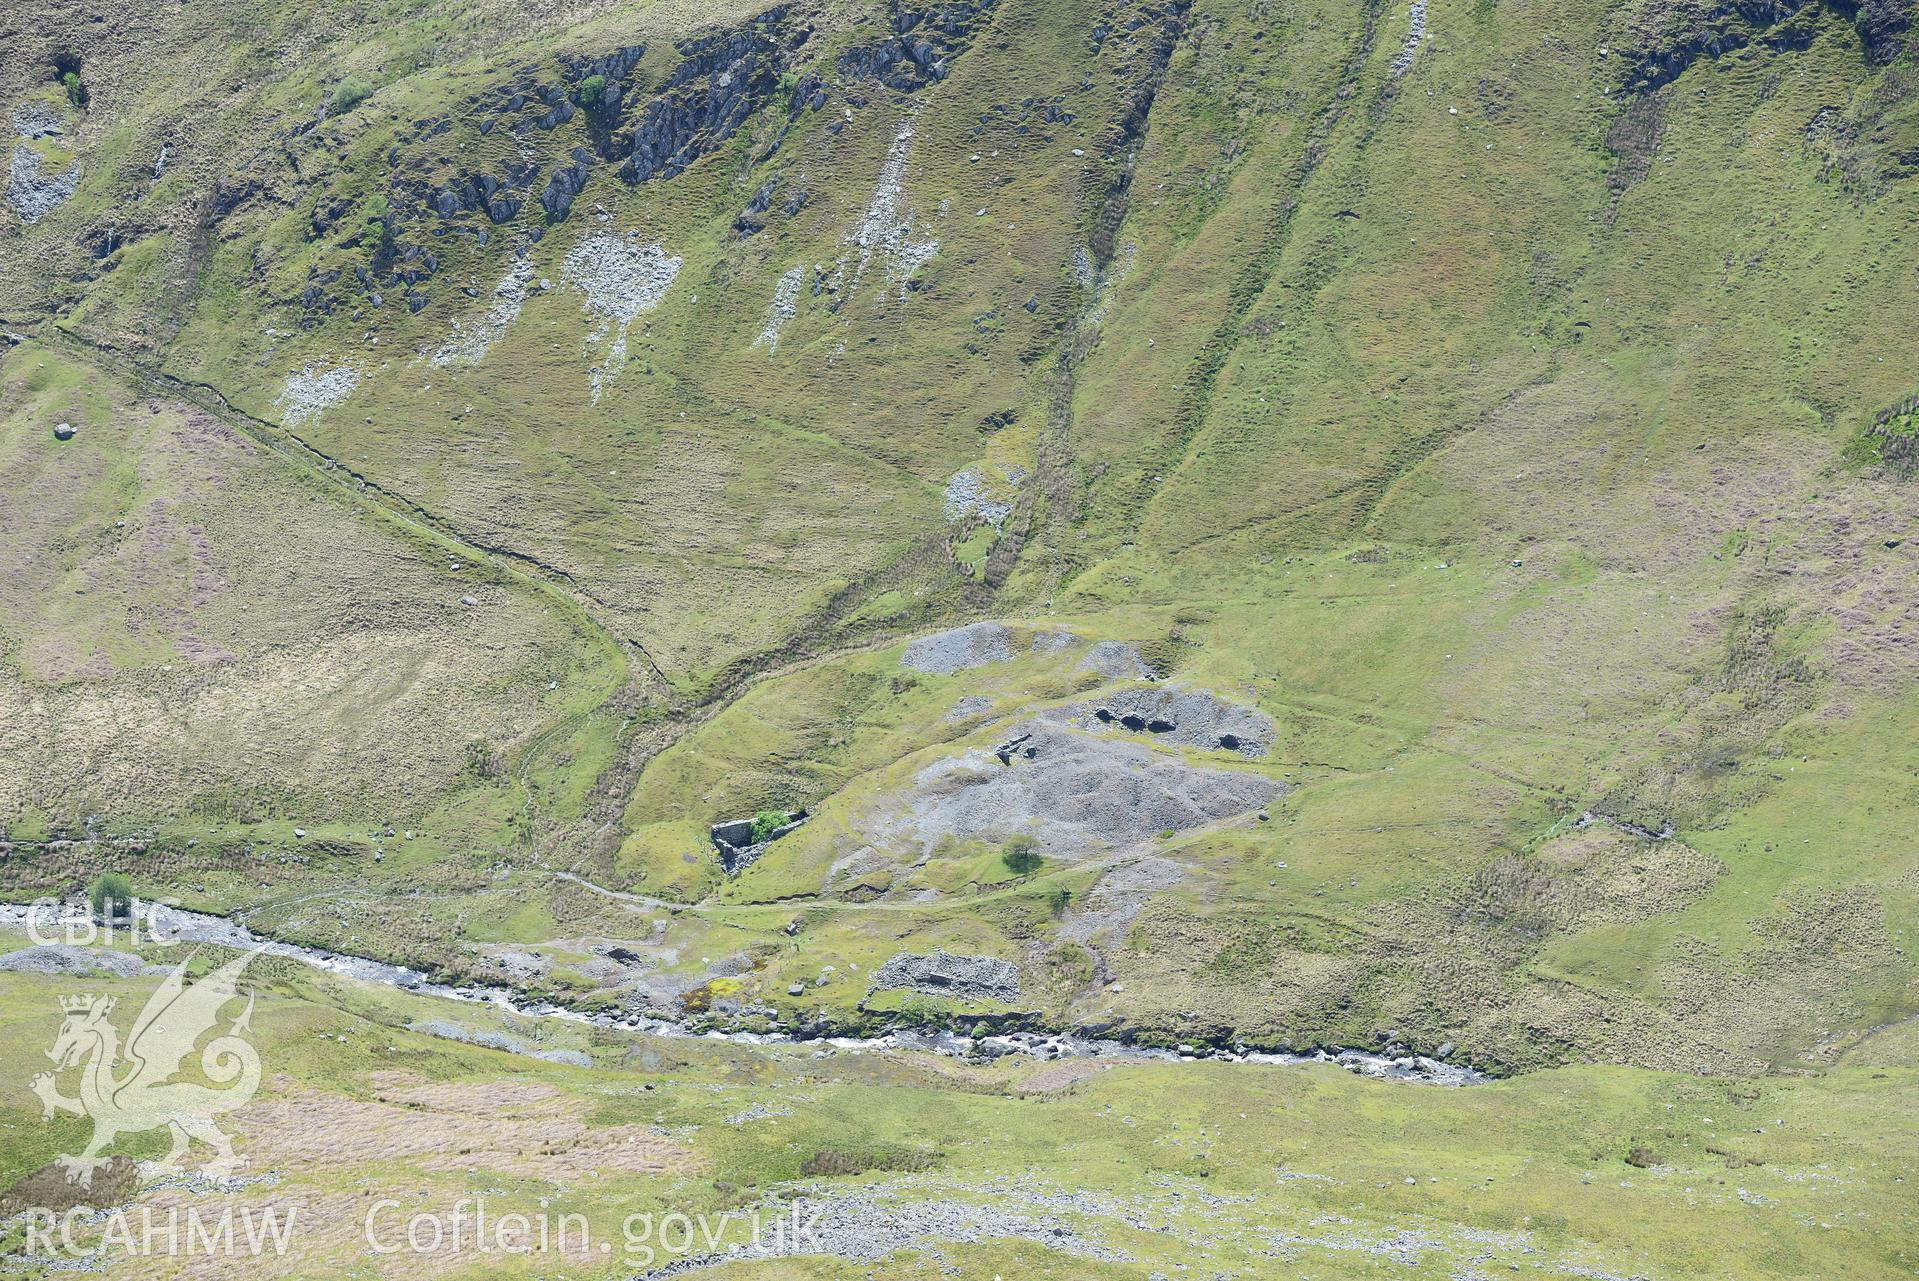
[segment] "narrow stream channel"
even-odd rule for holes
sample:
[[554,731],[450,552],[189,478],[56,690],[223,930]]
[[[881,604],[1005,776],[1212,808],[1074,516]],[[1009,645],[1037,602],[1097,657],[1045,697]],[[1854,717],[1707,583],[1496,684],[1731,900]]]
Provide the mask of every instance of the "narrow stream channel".
[[[975,1037],[949,1032],[897,1030],[875,1037],[801,1036],[786,1032],[700,1030],[669,1020],[641,1014],[578,1011],[501,986],[443,984],[412,968],[266,938],[227,918],[157,905],[142,904],[142,926],[161,939],[258,950],[348,978],[451,1001],[487,1005],[535,1019],[551,1019],[663,1037],[706,1039],[748,1045],[811,1045],[843,1051],[921,1050],[954,1057],[997,1057],[1015,1053],[1046,1060],[1073,1058],[1173,1062],[1203,1061],[1269,1065],[1331,1063],[1361,1075],[1384,1080],[1452,1086],[1479,1084],[1491,1078],[1475,1069],[1421,1055],[1390,1056],[1354,1049],[1293,1054],[1242,1049],[1157,1049],[1070,1034],[1020,1033]],[[45,905],[0,904],[0,927],[23,932],[34,922],[44,934],[86,912],[82,905],[62,904],[57,913]]]

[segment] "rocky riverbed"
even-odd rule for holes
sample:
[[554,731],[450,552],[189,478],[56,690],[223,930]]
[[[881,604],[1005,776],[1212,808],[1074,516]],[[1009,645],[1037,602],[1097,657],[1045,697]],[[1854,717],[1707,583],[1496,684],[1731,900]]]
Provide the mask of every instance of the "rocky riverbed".
[[[785,1031],[760,1032],[698,1028],[649,1015],[575,1010],[507,988],[441,983],[413,968],[266,938],[227,918],[162,906],[143,909],[142,922],[157,939],[232,947],[295,960],[333,974],[447,1000],[483,1004],[537,1019],[557,1019],[663,1037],[695,1037],[752,1045],[812,1045],[822,1052],[916,1050],[956,1057],[991,1059],[1016,1054],[1046,1060],[1085,1058],[1148,1062],[1208,1061],[1270,1065],[1325,1062],[1377,1079],[1456,1086],[1480,1083],[1490,1078],[1472,1068],[1420,1055],[1391,1056],[1352,1049],[1329,1049],[1300,1053],[1265,1052],[1240,1046],[1218,1047],[1183,1045],[1169,1048],[1147,1047],[1069,1033],[1025,1032],[974,1037],[951,1032],[899,1029],[874,1037],[814,1035]],[[0,929],[48,931],[56,922],[85,912],[82,905],[0,904]],[[426,1021],[420,1030],[432,1031],[435,1021]]]

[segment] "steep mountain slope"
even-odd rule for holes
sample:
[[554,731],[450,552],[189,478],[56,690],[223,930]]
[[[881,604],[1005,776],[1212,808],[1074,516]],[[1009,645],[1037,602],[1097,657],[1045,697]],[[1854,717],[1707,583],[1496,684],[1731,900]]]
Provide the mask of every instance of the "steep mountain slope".
[[[1910,943],[1919,873],[1909,842],[1915,559],[1910,453],[1919,128],[1909,5],[1418,4],[1414,7],[1003,0],[942,6],[398,5],[172,6],[109,19],[64,3],[12,34],[0,80],[19,140],[0,252],[6,469],[0,521],[26,551],[7,588],[4,789],[13,889],[69,884],[107,852],[67,838],[124,837],[126,869],[290,934],[566,993],[734,1023],[1035,1022],[1176,1042],[1406,1045],[1514,1070],[1580,1059],[1714,1073],[1819,1065],[1919,1007]],[[874,990],[875,970],[938,949],[1013,963],[1017,992]],[[741,870],[721,865],[708,825],[774,808],[810,814]]]

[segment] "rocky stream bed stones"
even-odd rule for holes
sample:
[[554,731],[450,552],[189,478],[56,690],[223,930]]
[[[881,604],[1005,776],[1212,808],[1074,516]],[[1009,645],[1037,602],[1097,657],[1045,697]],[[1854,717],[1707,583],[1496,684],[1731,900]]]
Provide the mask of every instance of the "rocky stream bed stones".
[[[631,1010],[573,1009],[507,986],[441,984],[412,967],[265,938],[231,919],[162,906],[154,908],[154,938],[263,951],[346,978],[400,989],[420,996],[491,1007],[531,1019],[546,1019],[663,1037],[703,1036],[743,1045],[815,1044],[824,1052],[913,1050],[960,1057],[1000,1057],[1017,1054],[1044,1060],[1087,1058],[1135,1061],[1183,1061],[1201,1059],[1237,1063],[1285,1064],[1322,1061],[1381,1079],[1449,1085],[1475,1084],[1488,1078],[1470,1068],[1414,1054],[1385,1055],[1350,1049],[1270,1053],[1242,1046],[1157,1048],[1066,1032],[1017,1032],[977,1037],[941,1030],[898,1029],[869,1037],[840,1036],[818,1030],[738,1031],[691,1025]],[[26,931],[35,919],[32,905],[0,903],[0,929]],[[45,956],[68,949],[26,949],[41,957],[12,967],[46,973],[66,973],[67,958]],[[707,967],[708,976],[745,974],[753,964],[743,953],[721,958]],[[464,1039],[467,1029],[456,1024],[455,1039]],[[111,969],[125,961],[100,962]],[[422,1031],[439,1021],[425,1020]],[[78,903],[67,910],[84,912]]]

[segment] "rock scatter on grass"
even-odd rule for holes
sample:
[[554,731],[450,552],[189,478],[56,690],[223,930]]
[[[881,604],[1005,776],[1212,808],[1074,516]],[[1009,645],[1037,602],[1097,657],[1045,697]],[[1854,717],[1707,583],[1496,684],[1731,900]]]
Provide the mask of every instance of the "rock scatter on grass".
[[803,267],[795,266],[781,276],[775,288],[767,320],[755,344],[765,346],[769,352],[776,351],[780,332],[784,325],[797,314],[797,298],[804,271]]
[[628,330],[635,318],[658,305],[677,276],[683,261],[657,244],[641,244],[632,236],[596,235],[582,239],[563,260],[564,278],[585,295],[585,306],[599,321],[586,340],[591,345],[607,342],[606,354],[600,366],[588,376],[592,399],[597,404],[606,383],[625,362]]
[[922,673],[948,675],[993,663],[1010,661],[1014,656],[1011,632],[1004,625],[990,622],[979,622],[920,638],[908,646],[900,658],[902,666]]
[[1405,42],[1392,64],[1391,75],[1396,78],[1404,74],[1411,66],[1420,44],[1425,37],[1427,21],[1427,0],[1413,0],[1409,13],[1409,33]]
[[288,423],[299,423],[313,418],[350,396],[359,383],[361,375],[358,369],[347,365],[328,365],[309,363],[288,378],[276,402],[280,406],[283,420]]
[[969,467],[955,474],[949,481],[944,492],[943,505],[946,518],[950,521],[959,521],[975,514],[997,528],[1003,523],[1012,510],[1011,504],[992,499],[988,493],[983,475],[977,467]]
[[885,160],[871,200],[859,223],[844,238],[846,244],[858,252],[848,293],[857,289],[874,256],[879,257],[889,279],[898,283],[898,298],[904,300],[913,277],[937,253],[939,246],[937,239],[913,240],[914,222],[905,205],[904,179],[914,133],[910,122],[902,122]]
[[494,288],[492,305],[483,317],[469,326],[457,328],[433,354],[432,363],[436,366],[444,366],[458,362],[478,362],[518,316],[534,274],[530,260],[520,258]]
[[888,960],[873,976],[872,991],[907,989],[922,994],[969,1000],[988,999],[1011,1004],[1021,996],[1019,971],[1009,962],[995,957],[952,954],[937,950],[930,954],[900,953]]
[[497,1050],[552,1063],[584,1067],[591,1067],[591,1057],[582,1051],[537,1048],[503,1032],[468,1028],[442,1020],[420,1020],[408,1025],[411,1030],[440,1038]]
[[89,975],[110,975],[123,978],[137,976],[154,969],[138,956],[130,953],[68,945],[44,945],[29,947],[0,956],[0,972],[74,976]]

